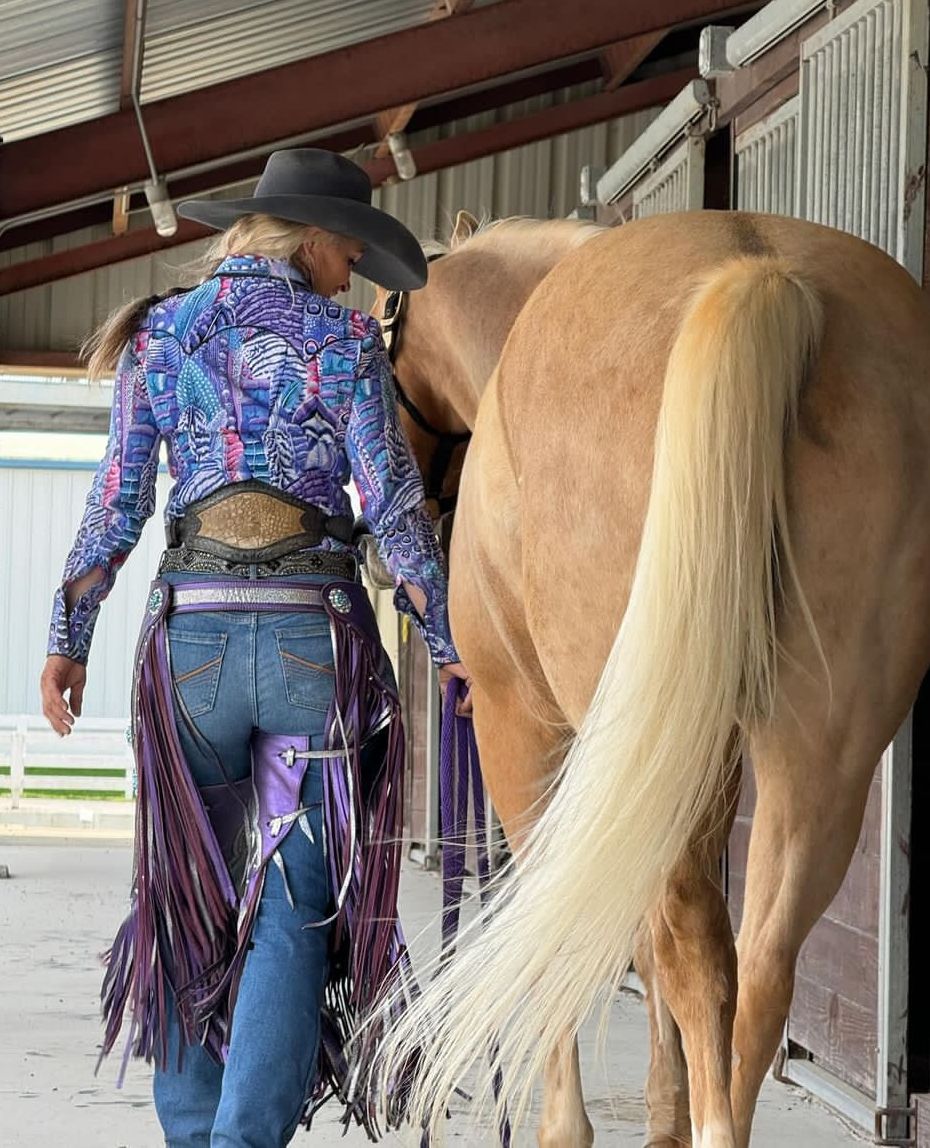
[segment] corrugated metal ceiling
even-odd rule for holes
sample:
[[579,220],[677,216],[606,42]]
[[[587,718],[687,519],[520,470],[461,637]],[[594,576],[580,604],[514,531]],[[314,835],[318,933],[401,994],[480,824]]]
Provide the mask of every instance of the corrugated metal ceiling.
[[[202,0],[150,0],[140,96],[145,103],[424,23],[435,3],[431,0]],[[118,111],[123,37],[124,0],[0,0],[0,134],[7,142]]]
[[220,0],[203,0],[195,6],[187,0],[152,0],[142,81],[142,100],[152,101],[387,34],[423,23],[434,6],[433,0],[256,0],[227,5]]

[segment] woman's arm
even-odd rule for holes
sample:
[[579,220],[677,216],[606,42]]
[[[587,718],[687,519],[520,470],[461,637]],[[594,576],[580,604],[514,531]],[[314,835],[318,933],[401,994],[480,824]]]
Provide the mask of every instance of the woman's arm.
[[367,335],[360,341],[358,372],[345,442],[352,471],[361,499],[363,512],[372,529],[382,561],[395,580],[395,605],[418,625],[437,665],[459,662],[449,629],[447,602],[447,582],[442,554],[426,508],[421,477],[397,415],[391,366],[376,321],[371,319]]
[[99,607],[112,587],[118,570],[140,538],[144,523],[154,510],[160,436],[149,398],[141,356],[147,335],[143,331],[126,347],[117,369],[107,448],[88,495],[84,514],[73,546],[66,561],[62,583],[55,596],[47,653],[85,664]]

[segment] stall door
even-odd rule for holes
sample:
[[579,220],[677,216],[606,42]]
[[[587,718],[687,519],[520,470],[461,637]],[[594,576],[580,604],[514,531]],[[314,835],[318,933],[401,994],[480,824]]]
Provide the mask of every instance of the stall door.
[[[802,44],[799,95],[735,140],[739,208],[795,215],[851,232],[885,249],[920,279],[922,271],[926,133],[927,0],[860,0]],[[802,950],[793,1005],[786,1032],[781,1071],[872,1130],[878,1143],[903,1143],[908,1134],[907,1010],[909,861],[912,755],[910,717],[883,756],[871,790],[862,833],[844,886]],[[728,871],[731,910],[739,921],[753,793],[749,785],[735,826]]]
[[657,165],[655,169],[632,189],[633,218],[642,218],[657,214],[698,209],[703,208],[705,140],[700,136],[687,138]]

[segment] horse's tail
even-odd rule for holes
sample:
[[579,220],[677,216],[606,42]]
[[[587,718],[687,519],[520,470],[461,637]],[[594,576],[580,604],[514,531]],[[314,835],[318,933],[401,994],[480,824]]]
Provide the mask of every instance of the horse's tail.
[[716,268],[696,292],[670,354],[656,439],[652,488],[628,607],[596,691],[547,807],[533,829],[485,931],[445,967],[396,1036],[389,1054],[428,1039],[412,1099],[414,1115],[438,1123],[456,1086],[470,1087],[469,1071],[486,1057],[496,1038],[504,1068],[504,1094],[517,1118],[525,1111],[532,1082],[559,1037],[576,1029],[606,986],[616,986],[628,966],[637,928],[653,907],[686,845],[713,817],[746,731],[771,713],[776,684],[776,605],[784,591],[813,626],[796,575],[789,536],[784,467],[785,440],[796,424],[800,388],[819,341],[822,314],[814,290],[773,258],[741,258]]

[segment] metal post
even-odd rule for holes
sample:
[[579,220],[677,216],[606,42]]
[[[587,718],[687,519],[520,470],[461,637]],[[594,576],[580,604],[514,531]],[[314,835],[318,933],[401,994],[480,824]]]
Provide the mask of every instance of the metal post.
[[440,839],[439,791],[439,766],[441,719],[441,706],[438,673],[430,661],[427,669],[426,748],[425,826],[423,863],[426,868],[438,868]]
[[913,721],[910,713],[882,758],[882,819],[878,976],[878,1058],[876,1076],[876,1108],[885,1121],[880,1134],[890,1140],[904,1140],[908,1135],[908,1058],[907,1029],[909,982],[909,907]]
[[11,736],[11,803],[13,809],[18,809],[24,788],[25,764],[26,723],[25,718],[20,718]]

